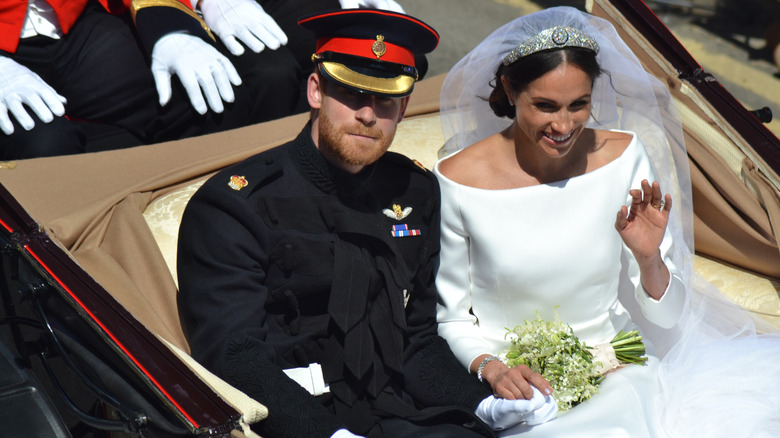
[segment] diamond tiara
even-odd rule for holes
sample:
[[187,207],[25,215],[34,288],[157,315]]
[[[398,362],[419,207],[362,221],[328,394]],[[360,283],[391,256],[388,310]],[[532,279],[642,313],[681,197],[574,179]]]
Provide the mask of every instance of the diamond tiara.
[[579,47],[591,50],[598,54],[599,47],[596,41],[589,35],[575,28],[557,26],[542,31],[525,41],[504,57],[503,64],[506,66],[521,58],[537,52],[555,48],[570,47]]

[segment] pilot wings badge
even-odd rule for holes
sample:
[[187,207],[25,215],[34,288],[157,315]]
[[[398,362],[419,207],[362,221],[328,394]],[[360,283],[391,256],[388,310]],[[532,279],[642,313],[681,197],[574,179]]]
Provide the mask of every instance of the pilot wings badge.
[[393,204],[392,209],[383,209],[382,212],[388,217],[392,219],[399,220],[399,221],[407,217],[412,211],[412,207],[408,207],[404,208],[397,204]]

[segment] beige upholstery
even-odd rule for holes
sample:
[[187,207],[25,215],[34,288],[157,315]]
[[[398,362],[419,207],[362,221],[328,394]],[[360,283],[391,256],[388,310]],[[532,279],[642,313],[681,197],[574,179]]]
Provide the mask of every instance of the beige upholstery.
[[708,258],[697,255],[694,260],[694,270],[725,294],[733,302],[759,316],[776,327],[780,327],[780,280],[764,276]]
[[161,251],[175,283],[178,289],[178,279],[176,273],[176,263],[178,232],[184,209],[190,198],[206,180],[201,180],[152,201],[145,209],[143,215]]

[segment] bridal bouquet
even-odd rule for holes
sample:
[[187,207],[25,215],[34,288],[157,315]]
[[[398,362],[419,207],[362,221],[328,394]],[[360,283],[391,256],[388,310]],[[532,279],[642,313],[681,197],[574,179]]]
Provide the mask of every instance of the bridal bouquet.
[[537,315],[537,319],[533,321],[526,320],[524,324],[508,330],[507,337],[511,342],[510,349],[502,354],[509,368],[524,364],[547,379],[554,390],[553,394],[561,412],[565,411],[596,394],[605,373],[624,363],[644,364],[647,359],[641,335],[636,331],[626,332],[622,331],[609,343],[593,347],[587,346],[575,336],[570,326],[560,320],[556,309],[554,321],[545,321]]

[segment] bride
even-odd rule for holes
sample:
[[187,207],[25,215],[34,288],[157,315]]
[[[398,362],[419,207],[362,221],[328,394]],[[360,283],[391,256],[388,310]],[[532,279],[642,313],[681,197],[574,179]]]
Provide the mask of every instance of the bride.
[[509,399],[530,397],[527,369],[509,368],[497,357],[508,348],[507,330],[539,315],[549,321],[558,314],[588,346],[607,343],[621,330],[641,330],[648,350],[647,364],[623,366],[608,373],[599,388],[599,394],[545,424],[532,427],[525,424],[503,431],[500,436],[586,436],[603,437],[780,436],[780,337],[775,333],[758,336],[749,317],[723,301],[690,271],[693,248],[691,187],[680,121],[668,90],[642,67],[608,22],[568,7],[556,7],[516,19],[494,32],[451,70],[442,89],[442,114],[446,156],[434,168],[442,189],[442,227],[441,264],[436,282],[440,293],[439,330],[463,365],[491,386],[497,396]]

